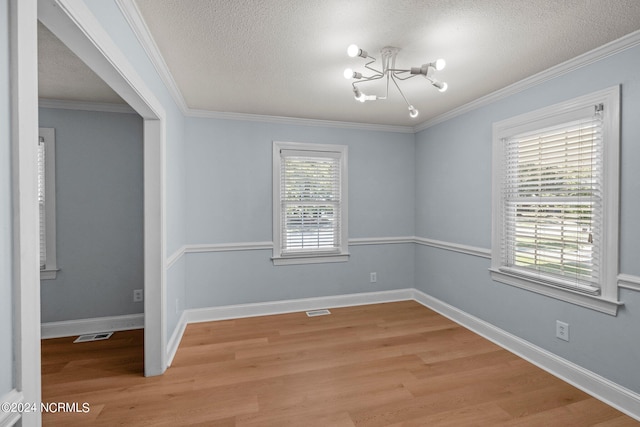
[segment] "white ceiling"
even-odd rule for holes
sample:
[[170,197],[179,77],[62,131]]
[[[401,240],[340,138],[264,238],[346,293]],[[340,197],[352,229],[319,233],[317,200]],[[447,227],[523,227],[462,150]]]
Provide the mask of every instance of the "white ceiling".
[[73,101],[108,103],[125,103],[122,99],[99,77],[88,67],[42,24],[38,23],[38,85],[40,98]]
[[[405,126],[414,126],[640,29],[640,0],[367,0],[120,0],[126,2],[134,1],[187,105],[191,109]],[[441,57],[447,60],[447,67],[436,76],[450,85],[447,92],[441,94],[420,77],[400,83],[406,95],[421,113],[417,119],[409,118],[406,104],[393,87],[387,101],[360,103],[354,100],[350,83],[342,75],[345,67],[361,70],[365,60],[346,56],[346,46],[354,42],[379,59],[379,49],[388,45],[400,47],[396,65],[403,68],[418,66]],[[58,72],[55,78],[40,85],[43,94],[66,73]],[[366,92],[377,92],[371,85]]]

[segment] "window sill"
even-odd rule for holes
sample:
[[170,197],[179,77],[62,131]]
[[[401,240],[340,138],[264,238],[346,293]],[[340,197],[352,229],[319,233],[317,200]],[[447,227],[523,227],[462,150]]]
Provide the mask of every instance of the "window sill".
[[606,299],[598,295],[591,295],[564,288],[558,287],[526,278],[503,271],[491,268],[490,270],[491,278],[495,281],[547,296],[570,303],[591,309],[616,317],[619,306],[623,305],[623,302]]
[[272,257],[273,264],[276,266],[283,265],[315,264],[318,263],[326,263],[347,262],[350,254],[329,254],[325,255],[315,254],[311,255],[301,255]]
[[52,269],[48,269],[40,270],[40,280],[55,280],[57,276],[57,272],[61,269],[54,268]]

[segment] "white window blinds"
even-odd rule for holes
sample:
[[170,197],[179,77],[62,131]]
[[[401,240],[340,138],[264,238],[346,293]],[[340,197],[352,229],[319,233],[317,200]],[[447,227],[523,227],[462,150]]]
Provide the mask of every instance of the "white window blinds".
[[46,247],[47,241],[46,237],[47,233],[46,226],[46,194],[45,189],[46,185],[45,180],[45,158],[46,154],[45,147],[45,140],[43,137],[39,137],[37,155],[37,171],[38,175],[37,180],[37,190],[39,206],[39,230],[40,252],[40,268],[43,269],[46,267]]
[[280,176],[281,254],[290,254],[312,252],[338,252],[341,247],[341,202],[341,176],[340,153],[282,149],[280,152],[281,160]]
[[503,214],[502,265],[513,272],[588,293],[598,293],[600,280],[600,255],[603,212],[603,147],[601,110],[603,105],[597,105],[588,117],[559,125],[514,136],[505,139],[505,160],[502,193]]

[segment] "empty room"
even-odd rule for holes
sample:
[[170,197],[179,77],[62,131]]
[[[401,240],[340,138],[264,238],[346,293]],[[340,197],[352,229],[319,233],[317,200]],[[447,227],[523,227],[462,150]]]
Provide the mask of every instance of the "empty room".
[[77,425],[338,426],[640,426],[640,225],[636,219],[640,201],[640,3],[634,0],[594,1],[338,0],[0,0],[0,175],[0,426]]

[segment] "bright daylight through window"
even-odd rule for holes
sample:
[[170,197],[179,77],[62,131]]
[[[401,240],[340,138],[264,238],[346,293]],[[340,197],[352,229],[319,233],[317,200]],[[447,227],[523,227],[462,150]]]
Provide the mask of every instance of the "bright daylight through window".
[[274,202],[274,264],[281,264],[346,261],[347,253],[347,240],[346,207],[347,203],[346,168],[346,146],[274,142]]
[[600,299],[616,301],[617,254],[618,152],[618,92],[616,88],[498,123],[494,128],[494,233],[492,260],[493,276],[496,280],[514,284],[574,302],[592,296]]

